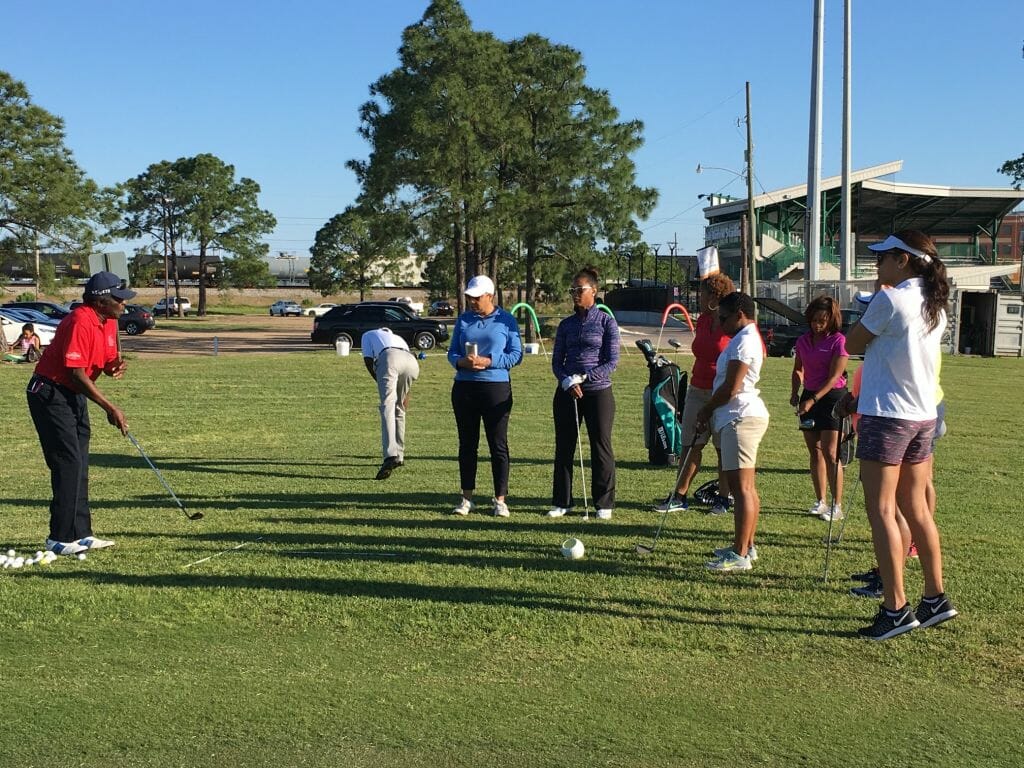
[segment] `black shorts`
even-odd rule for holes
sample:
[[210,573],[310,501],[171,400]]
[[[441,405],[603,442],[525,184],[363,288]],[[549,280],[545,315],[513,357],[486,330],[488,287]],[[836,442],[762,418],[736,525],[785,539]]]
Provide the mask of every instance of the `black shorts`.
[[[834,388],[822,398],[817,401],[803,418],[810,418],[814,420],[815,425],[812,431],[842,431],[842,419],[833,417],[832,413],[835,406],[847,393],[846,387],[838,389]],[[812,398],[815,393],[804,389],[800,397],[801,403]]]

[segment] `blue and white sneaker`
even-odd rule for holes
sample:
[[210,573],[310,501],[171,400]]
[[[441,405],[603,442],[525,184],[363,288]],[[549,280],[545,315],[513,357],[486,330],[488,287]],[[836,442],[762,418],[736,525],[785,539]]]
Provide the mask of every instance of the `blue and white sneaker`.
[[901,608],[893,612],[888,611],[884,606],[880,607],[871,625],[859,629],[857,634],[875,641],[883,641],[897,636],[917,628],[920,624],[914,612],[910,608],[908,603]]
[[115,542],[112,540],[106,540],[90,535],[79,540],[76,542],[90,550],[106,548],[114,546]]
[[654,510],[658,512],[684,511],[688,510],[688,500],[686,496],[679,497],[675,493],[671,493],[664,501],[654,506]]
[[61,542],[50,539],[46,539],[45,546],[46,551],[50,551],[57,555],[69,556],[79,554],[87,551],[88,547],[78,542]]
[[715,500],[710,509],[708,514],[715,515],[723,515],[729,513],[734,500],[732,497],[727,497],[718,495]]
[[944,593],[933,598],[923,598],[914,612],[920,622],[921,628],[934,626],[953,618],[959,614]]

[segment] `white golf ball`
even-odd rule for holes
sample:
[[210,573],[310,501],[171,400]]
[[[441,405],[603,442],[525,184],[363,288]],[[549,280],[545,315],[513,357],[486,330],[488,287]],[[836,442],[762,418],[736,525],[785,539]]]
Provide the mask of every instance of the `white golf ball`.
[[574,560],[583,559],[585,552],[584,543],[577,538],[570,538],[562,542],[561,551],[564,557],[568,559]]
[[24,563],[22,558],[15,558],[15,559],[12,565],[13,568],[17,569],[22,567]]
[[77,558],[78,560],[82,561],[86,560],[86,553],[78,553]]
[[7,550],[6,554],[9,558],[13,558],[17,555],[14,549],[11,549]]
[[43,552],[41,551],[36,551],[33,557],[37,560],[41,559],[43,556]]

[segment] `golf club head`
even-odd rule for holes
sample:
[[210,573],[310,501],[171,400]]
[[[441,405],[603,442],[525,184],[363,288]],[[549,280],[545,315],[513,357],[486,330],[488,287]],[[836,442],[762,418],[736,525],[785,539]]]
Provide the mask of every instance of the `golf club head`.
[[842,540],[842,536],[841,533],[830,538],[828,535],[822,537],[822,544],[826,546],[839,544]]
[[647,557],[654,553],[654,547],[642,544],[637,544],[635,547],[636,554],[642,557]]
[[677,340],[673,338],[674,339],[669,339],[669,345],[678,350],[682,347],[682,344]]
[[190,513],[185,512],[188,519],[192,521],[196,521],[202,519],[204,516],[202,512],[198,512]]

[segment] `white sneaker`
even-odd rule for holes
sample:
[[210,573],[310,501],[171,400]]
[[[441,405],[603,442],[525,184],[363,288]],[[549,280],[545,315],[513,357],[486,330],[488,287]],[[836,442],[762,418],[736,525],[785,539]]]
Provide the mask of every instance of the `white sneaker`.
[[835,522],[843,519],[844,515],[840,504],[834,504],[830,511],[827,507],[819,516],[820,519],[826,522],[830,521]]
[[508,518],[511,514],[506,502],[497,500],[496,497],[492,499],[494,505],[493,510],[493,515],[495,516]]
[[115,542],[112,540],[106,540],[93,536],[89,536],[79,540],[76,542],[90,550],[106,548],[114,546]]
[[45,545],[45,549],[52,552],[57,555],[76,555],[87,551],[88,547],[83,545],[78,542],[61,542],[50,539],[46,539]]
[[716,559],[705,563],[705,567],[709,570],[723,572],[730,572],[751,570],[752,566],[750,558],[741,556],[737,554],[730,548],[722,556]]
[[461,516],[466,516],[475,508],[475,504],[471,500],[461,497],[458,505],[452,509],[452,513]]
[[820,517],[828,513],[829,508],[824,500],[819,500],[807,510],[807,514]]
[[608,520],[612,519],[612,514],[613,510],[609,508],[603,509],[597,509],[596,514],[597,518],[603,520]]
[[[713,550],[713,553],[716,558],[721,558],[727,554],[734,553],[734,550],[732,546],[728,546]],[[747,559],[754,563],[758,558],[758,554],[756,546],[752,545],[748,547]]]
[[565,516],[569,510],[566,508],[556,506],[546,512],[546,517],[553,518],[557,518]]

